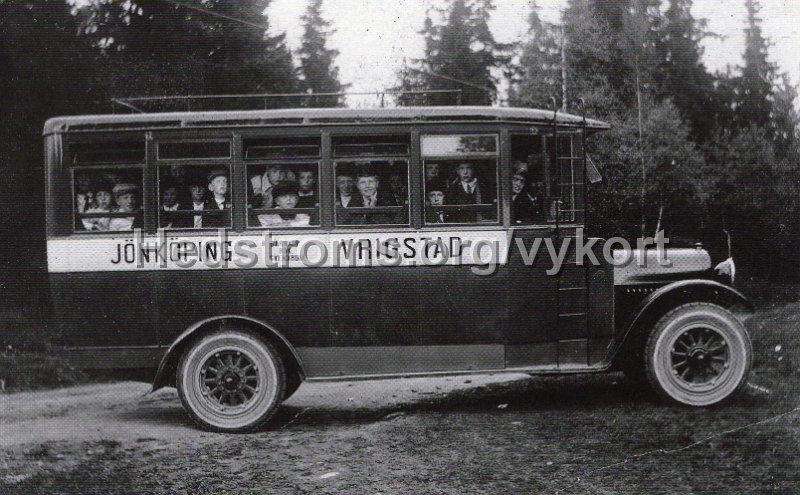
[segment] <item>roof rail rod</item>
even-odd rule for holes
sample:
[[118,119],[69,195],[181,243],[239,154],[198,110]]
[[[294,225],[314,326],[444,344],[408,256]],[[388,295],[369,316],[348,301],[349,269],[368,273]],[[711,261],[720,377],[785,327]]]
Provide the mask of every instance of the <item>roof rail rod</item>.
[[110,99],[113,103],[141,113],[147,112],[133,104],[139,102],[185,102],[189,109],[192,101],[225,100],[237,100],[258,99],[263,100],[266,109],[268,99],[289,98],[301,98],[311,99],[319,97],[335,97],[340,98],[348,96],[362,96],[373,95],[382,99],[387,95],[415,95],[438,94],[457,94],[459,101],[463,90],[397,90],[389,89],[389,90],[365,92],[295,93],[231,94],[193,95],[154,96],[146,97],[119,97]]

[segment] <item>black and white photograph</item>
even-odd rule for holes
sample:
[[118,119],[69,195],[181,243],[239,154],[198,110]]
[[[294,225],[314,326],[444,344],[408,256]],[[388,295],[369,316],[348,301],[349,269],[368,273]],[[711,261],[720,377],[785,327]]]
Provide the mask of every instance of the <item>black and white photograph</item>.
[[779,0],[0,0],[0,494],[782,494],[800,491],[800,1]]

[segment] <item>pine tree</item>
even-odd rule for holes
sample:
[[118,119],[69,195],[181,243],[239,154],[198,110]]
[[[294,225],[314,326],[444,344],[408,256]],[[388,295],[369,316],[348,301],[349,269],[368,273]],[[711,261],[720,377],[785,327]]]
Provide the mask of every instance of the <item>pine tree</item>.
[[[335,61],[338,51],[326,47],[328,38],[334,32],[330,29],[331,23],[322,17],[322,6],[323,0],[309,0],[306,11],[302,18],[304,25],[304,30],[300,52],[301,71],[304,77],[303,88],[307,91],[314,93],[337,93],[342,91],[343,87],[338,78],[338,69],[335,65]],[[313,100],[314,106],[338,106],[342,103],[339,98],[318,98]]]
[[[109,1],[95,0],[80,9],[84,32],[103,52],[98,62],[108,67],[105,87],[110,95],[145,95],[231,93],[285,93],[298,91],[298,79],[283,35],[267,36],[268,20],[264,14],[269,0],[249,0],[245,2],[201,1],[185,2],[180,5],[159,0]],[[253,101],[240,103],[253,107]],[[289,103],[269,101],[275,105]],[[226,106],[234,106],[234,102],[226,102]]]
[[[765,129],[769,129],[772,110],[773,87],[775,83],[777,69],[775,65],[768,60],[768,43],[763,35],[761,27],[762,19],[758,16],[761,8],[758,0],[746,0],[747,16],[746,41],[744,57],[744,65],[741,69],[741,76],[737,90],[738,101],[736,106],[739,123],[742,128],[752,125]],[[767,135],[773,135],[771,129]]]
[[547,108],[550,104],[550,97],[554,97],[560,102],[562,98],[561,49],[558,37],[560,36],[558,26],[543,21],[540,16],[538,2],[532,0],[528,21],[527,39],[522,46],[517,73],[510,90],[509,101],[512,106],[525,106],[537,108]]
[[[450,0],[445,8],[439,11],[444,19],[443,24],[437,25],[433,21],[427,22],[423,34],[426,43],[424,59],[420,61],[422,76],[422,86],[427,90],[461,90],[460,103],[467,105],[488,105],[497,99],[497,81],[491,72],[491,68],[499,68],[508,61],[509,46],[496,42],[488,26],[488,22],[493,6],[491,0]],[[430,104],[437,105],[455,104],[457,100],[450,94],[430,94],[427,99]]]
[[715,122],[714,118],[713,79],[702,62],[702,49],[699,43],[704,35],[702,31],[703,23],[697,22],[691,14],[692,0],[669,0],[669,6],[664,15],[664,24],[660,31],[657,44],[659,63],[656,74],[656,80],[661,98],[670,98],[680,111],[683,118],[690,123],[692,131],[691,136],[697,142],[705,141],[713,134]]

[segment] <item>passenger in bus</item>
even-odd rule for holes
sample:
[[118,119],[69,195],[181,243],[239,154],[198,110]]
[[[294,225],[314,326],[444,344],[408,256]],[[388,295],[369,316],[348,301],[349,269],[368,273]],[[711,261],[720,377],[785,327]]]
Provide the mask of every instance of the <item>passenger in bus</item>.
[[[359,197],[352,201],[350,207],[357,208],[371,208],[395,206],[399,206],[394,200],[391,194],[383,191],[380,187],[380,181],[377,174],[368,170],[362,170],[357,174],[356,187],[359,193]],[[353,216],[348,223],[363,224],[384,224],[397,223],[396,215],[393,213],[364,213]]]
[[316,195],[316,182],[315,171],[308,169],[303,169],[298,172],[297,176],[297,180],[299,200],[297,206],[299,208],[313,208],[318,206],[318,201]]
[[173,213],[181,209],[181,205],[178,199],[178,187],[172,183],[162,183],[161,200],[161,211],[159,217],[160,221],[159,223],[161,228],[181,228],[190,227],[188,217],[177,215]]
[[426,187],[427,194],[426,217],[426,223],[447,223],[447,216],[441,207],[445,204],[445,194],[442,187],[441,187],[432,184]]
[[280,164],[269,164],[264,175],[257,175],[250,178],[253,195],[250,202],[252,207],[257,208],[272,208],[274,205],[274,198],[272,188],[279,183],[289,181],[295,181],[295,174]]
[[342,173],[337,175],[336,182],[337,193],[336,200],[337,206],[346,207],[350,207],[350,204],[353,198],[353,194],[355,187],[355,182],[353,176],[349,174]]
[[[201,184],[193,184],[190,186],[190,190],[192,205],[192,210],[197,211],[203,211],[205,207],[206,188]],[[198,229],[203,227],[203,215],[193,215],[192,227]]]
[[426,183],[434,183],[439,182],[442,180],[440,176],[440,167],[438,163],[434,162],[425,162],[425,179]]
[[75,196],[76,213],[84,213],[87,208],[91,208],[93,205],[94,194],[92,190],[92,182],[90,176],[83,174],[76,174],[75,179],[75,184],[76,198]]
[[[113,194],[112,196],[113,184],[102,181],[95,187],[94,194],[94,206],[87,208],[84,213],[109,213],[113,211]],[[101,217],[94,217],[90,218],[83,218],[82,223],[85,229],[89,231],[108,231],[111,218]]]
[[[119,213],[138,212],[139,208],[138,200],[139,192],[139,187],[131,183],[121,183],[114,186],[112,190],[117,207],[114,211]],[[126,231],[141,228],[141,215],[111,218],[109,225],[109,231]]]
[[542,220],[542,206],[538,198],[530,193],[528,187],[528,175],[526,171],[519,170],[513,173],[511,184],[512,206],[512,223],[517,224],[531,224],[536,222]]
[[188,182],[187,170],[185,166],[176,164],[172,164],[169,169],[169,183],[175,186],[176,200],[179,204],[184,206],[189,204],[190,199],[190,188]]
[[[474,164],[466,161],[458,164],[456,168],[457,178],[447,189],[445,193],[447,204],[452,205],[464,205],[491,204],[495,202],[495,198],[494,191],[480,178],[476,175]],[[475,212],[456,212],[452,214],[451,221],[462,223],[474,222],[481,219],[481,215]]]
[[[308,226],[310,223],[310,215],[302,213],[271,213],[267,214],[259,214],[258,219],[261,226],[268,227],[295,227]],[[299,197],[299,188],[297,184],[288,182],[284,182],[276,185],[273,190],[273,194],[276,210],[285,209],[290,209],[298,207]]]
[[[206,199],[204,209],[213,211],[230,209],[231,205],[227,196],[228,188],[227,171],[220,169],[211,172],[208,176],[208,189],[211,193]],[[216,215],[205,215],[203,221],[203,228],[215,228],[226,227],[228,224],[228,215],[214,214]]]
[[395,204],[400,206],[408,204],[408,200],[406,180],[407,180],[405,175],[394,174],[389,177],[389,187]]

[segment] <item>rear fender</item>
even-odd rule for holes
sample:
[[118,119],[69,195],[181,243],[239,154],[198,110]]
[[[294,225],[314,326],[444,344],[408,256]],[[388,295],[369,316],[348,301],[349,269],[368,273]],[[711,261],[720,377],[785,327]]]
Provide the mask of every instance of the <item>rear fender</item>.
[[299,375],[301,380],[305,379],[305,372],[301,359],[293,346],[280,332],[268,324],[252,318],[235,315],[226,315],[203,320],[188,328],[175,339],[161,360],[153,382],[152,392],[170,384],[170,380],[174,377],[180,358],[187,347],[197,339],[210,332],[228,327],[240,329],[244,327],[267,339],[275,345],[286,365],[292,367]]

